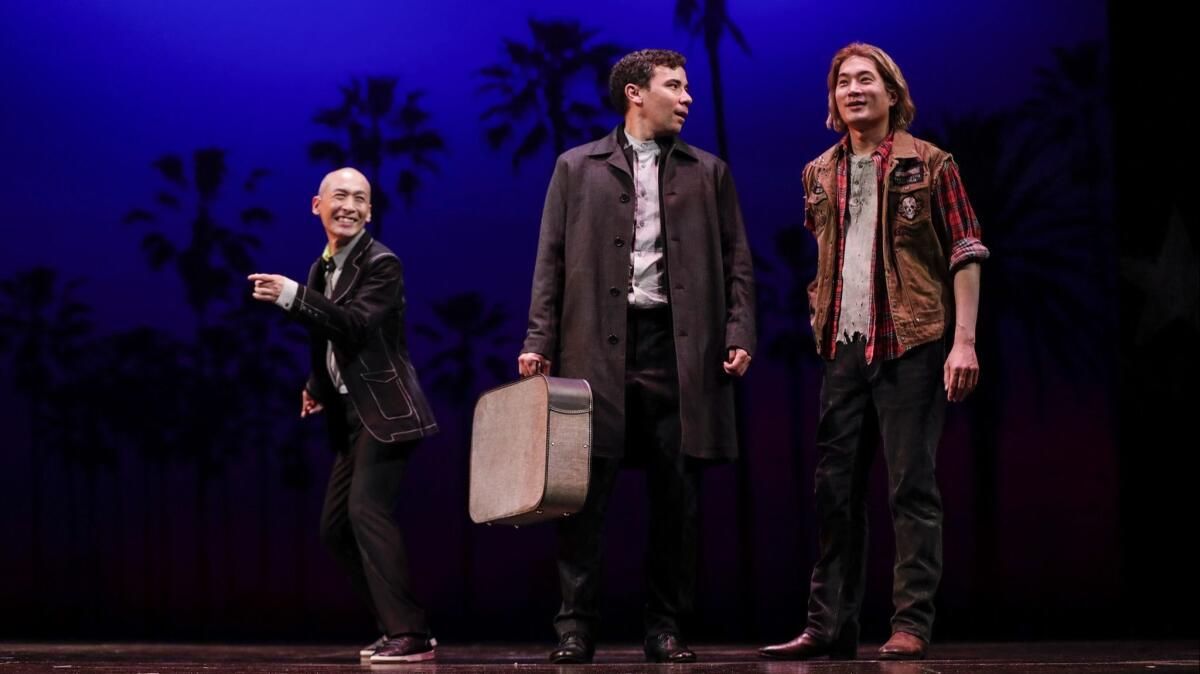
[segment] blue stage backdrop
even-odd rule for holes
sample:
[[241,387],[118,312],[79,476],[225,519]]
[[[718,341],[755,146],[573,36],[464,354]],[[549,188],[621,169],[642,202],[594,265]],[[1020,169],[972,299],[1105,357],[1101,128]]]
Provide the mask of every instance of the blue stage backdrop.
[[[404,261],[413,359],[444,430],[413,459],[399,506],[419,595],[442,639],[547,639],[558,598],[550,529],[473,526],[466,514],[467,451],[473,402],[481,391],[516,376],[542,201],[556,153],[617,124],[587,68],[565,73],[568,104],[594,113],[555,135],[545,97],[521,98],[526,79],[494,76],[522,44],[539,58],[604,46],[673,48],[685,53],[694,103],[683,137],[730,160],[756,261],[763,336],[742,392],[742,461],[708,471],[704,483],[698,636],[723,640],[767,640],[799,631],[816,542],[812,477],[819,363],[813,354],[804,288],[814,272],[814,245],[802,228],[801,166],[838,139],[826,127],[825,77],[833,51],[854,40],[880,44],[900,62],[917,103],[916,132],[955,154],[994,256],[984,267],[979,343],[983,382],[971,401],[952,407],[938,460],[946,510],[946,573],[939,601],[939,637],[1071,637],[1119,632],[1110,612],[1123,591],[1115,405],[1116,269],[1107,16],[1102,2],[862,2],[855,4],[728,0],[725,27],[715,42],[676,22],[674,0],[555,3],[520,1],[460,3],[50,1],[8,4],[0,28],[6,263],[0,273],[0,405],[5,433],[0,461],[0,635],[6,637],[359,638],[372,634],[367,616],[317,539],[318,513],[331,458],[324,447],[322,421],[297,419],[305,363],[303,335],[271,308],[249,302],[245,274],[258,270],[302,278],[325,241],[309,203],[324,172],[353,163],[374,181],[376,232]],[[616,639],[638,637],[647,510],[642,475],[628,471],[619,482],[607,527],[605,632]],[[886,637],[892,544],[881,465],[875,468],[866,637]]]

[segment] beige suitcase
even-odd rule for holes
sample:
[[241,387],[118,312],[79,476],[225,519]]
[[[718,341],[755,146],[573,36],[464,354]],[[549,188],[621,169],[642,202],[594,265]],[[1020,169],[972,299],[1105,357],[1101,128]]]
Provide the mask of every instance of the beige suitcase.
[[483,392],[475,408],[471,441],[469,491],[469,515],[475,523],[526,524],[558,518],[576,513],[582,508],[587,494],[590,470],[592,401],[591,388],[585,380],[535,375]]

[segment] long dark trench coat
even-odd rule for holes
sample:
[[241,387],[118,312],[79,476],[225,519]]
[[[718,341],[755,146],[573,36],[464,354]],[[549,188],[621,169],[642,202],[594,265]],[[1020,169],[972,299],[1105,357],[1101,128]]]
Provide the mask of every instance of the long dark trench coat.
[[[629,163],[617,139],[622,126],[608,136],[569,150],[559,157],[546,196],[532,286],[528,330],[522,351],[541,354],[552,361],[555,376],[587,379],[594,395],[593,453],[602,456],[622,456],[625,444],[625,347],[631,248],[635,221],[634,181]],[[732,378],[721,368],[729,347],[737,346],[753,354],[756,341],[753,268],[735,188],[726,163],[677,139],[663,154],[660,189],[662,222],[679,386],[682,452],[703,459],[729,460],[737,457]]]

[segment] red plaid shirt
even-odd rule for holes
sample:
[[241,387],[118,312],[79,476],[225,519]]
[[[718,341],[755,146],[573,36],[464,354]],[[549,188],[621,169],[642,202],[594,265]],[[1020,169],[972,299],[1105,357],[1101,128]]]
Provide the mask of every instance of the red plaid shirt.
[[[980,240],[981,228],[962,184],[956,164],[948,159],[933,178],[932,196],[950,245],[949,266],[951,274],[967,262],[985,260],[990,253]],[[908,349],[898,341],[889,306],[885,283],[876,283],[876,278],[882,274],[882,261],[877,254],[879,231],[877,227],[872,247],[871,281],[872,295],[871,319],[866,348],[866,360],[871,363],[877,355],[886,360],[901,356]],[[838,329],[840,319],[843,281],[840,266],[845,253],[848,194],[848,156],[852,153],[848,134],[842,140],[840,153],[836,165],[838,224],[838,268],[830,317],[830,329],[825,336],[818,335],[816,339],[827,339],[821,351],[832,359],[836,354]],[[893,148],[893,135],[889,134],[872,155],[877,179],[877,193],[882,197],[886,166]],[[805,225],[810,231],[815,232],[812,212],[806,212]],[[880,203],[880,210],[886,209],[886,204]]]

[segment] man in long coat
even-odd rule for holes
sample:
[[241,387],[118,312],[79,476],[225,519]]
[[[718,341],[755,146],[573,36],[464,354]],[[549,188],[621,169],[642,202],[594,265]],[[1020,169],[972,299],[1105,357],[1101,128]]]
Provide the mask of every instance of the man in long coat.
[[624,56],[613,68],[609,83],[613,102],[624,115],[624,123],[604,138],[569,150],[558,158],[545,201],[531,296],[528,331],[518,363],[521,374],[550,373],[589,381],[594,395],[593,457],[589,495],[582,512],[558,524],[558,566],[563,603],[554,623],[560,642],[550,656],[557,663],[589,662],[593,658],[598,612],[601,531],[606,505],[622,461],[646,466],[651,516],[644,648],[648,661],[690,661],[696,658],[682,638],[680,623],[693,606],[699,471],[705,464],[737,457],[732,381],[748,369],[756,338],[752,265],[734,185],[725,162],[678,139],[691,103],[682,54],[663,50],[644,50]]

